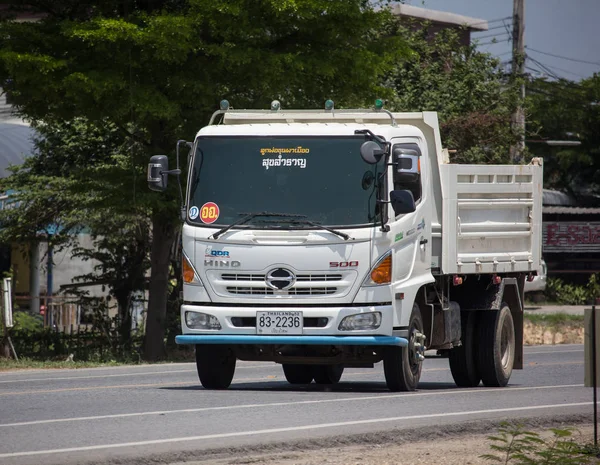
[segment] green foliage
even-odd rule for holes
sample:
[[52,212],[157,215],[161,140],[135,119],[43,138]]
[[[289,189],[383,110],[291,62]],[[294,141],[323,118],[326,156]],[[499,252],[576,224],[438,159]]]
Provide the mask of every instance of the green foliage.
[[559,278],[548,278],[544,294],[549,301],[567,305],[582,305],[591,303],[600,296],[600,286],[599,281],[600,275],[595,274],[590,276],[588,283],[584,286],[568,283]]
[[30,313],[21,311],[15,311],[13,315],[13,320],[14,326],[11,332],[20,331],[31,333],[36,332],[43,330],[43,318],[39,315],[31,315]]
[[[544,156],[544,186],[577,194],[600,193],[600,104],[600,73],[591,77],[578,82],[562,79],[555,81],[549,81],[545,79],[534,79],[527,85],[528,117],[528,139],[533,141],[527,144],[530,150],[540,156]],[[582,142],[580,146],[549,146],[535,141],[547,140],[573,140]]]
[[[165,195],[152,194],[143,186],[145,166],[150,155],[166,153],[173,167],[176,140],[191,139],[225,97],[237,108],[267,108],[271,100],[278,97],[284,107],[319,108],[327,98],[334,98],[339,107],[357,105],[386,93],[379,79],[408,53],[402,38],[388,33],[392,15],[376,3],[362,0],[220,0],[106,1],[92,6],[72,0],[9,2],[17,6],[26,4],[47,14],[43,22],[0,21],[0,83],[20,114],[49,134],[72,123],[82,127],[84,136],[61,140],[35,170],[36,160],[30,161],[0,188],[16,190],[21,207],[3,219],[9,225],[12,240],[36,240],[49,224],[59,227],[49,240],[55,245],[66,244],[83,225],[100,227],[108,211],[132,216],[137,226],[140,218],[150,219],[155,240],[151,252],[152,271],[150,276],[146,354],[150,360],[161,356],[164,331],[169,261],[167,257],[178,228],[178,190],[173,182]],[[119,250],[108,243],[105,250]]]
[[414,53],[405,62],[399,62],[394,71],[388,76],[387,85],[393,88],[397,95],[390,100],[391,109],[398,111],[437,111],[439,115],[443,142],[446,147],[456,150],[456,154],[451,154],[452,161],[462,163],[506,163],[509,158],[509,147],[516,139],[510,128],[510,120],[517,96],[515,85],[506,83],[498,61],[488,54],[478,52],[474,45],[466,46],[460,43],[459,35],[456,31],[446,30],[439,32],[432,39],[425,28],[414,31],[408,25],[400,27],[399,34],[406,37]]
[[490,447],[494,453],[482,455],[481,457],[493,462],[505,464],[518,465],[579,465],[591,463],[591,458],[582,453],[581,447],[574,441],[572,437],[575,430],[571,428],[550,428],[552,438],[544,439],[539,433],[526,430],[522,425],[505,422],[499,427],[499,434],[488,436],[491,443]]

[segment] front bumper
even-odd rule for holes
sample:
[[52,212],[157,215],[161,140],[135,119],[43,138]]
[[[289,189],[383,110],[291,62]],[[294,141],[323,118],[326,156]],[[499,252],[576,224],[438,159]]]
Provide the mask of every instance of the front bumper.
[[244,335],[213,335],[182,335],[176,336],[176,344],[218,344],[239,345],[243,344],[260,345],[325,345],[346,346],[350,345],[359,346],[395,346],[406,347],[408,344],[408,340],[404,338],[392,336],[279,336]]

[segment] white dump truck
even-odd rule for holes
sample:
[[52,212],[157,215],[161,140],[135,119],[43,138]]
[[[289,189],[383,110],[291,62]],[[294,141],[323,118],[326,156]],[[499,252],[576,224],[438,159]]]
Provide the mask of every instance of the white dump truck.
[[[199,130],[190,151],[182,233],[183,286],[182,333],[175,342],[194,345],[200,382],[207,389],[224,389],[230,386],[238,360],[280,363],[289,384],[337,384],[345,367],[371,367],[383,361],[386,384],[391,391],[412,391],[418,387],[426,350],[447,356],[457,386],[505,386],[513,370],[523,368],[523,292],[525,279],[531,279],[541,267],[542,159],[534,158],[529,165],[466,165],[449,163],[448,152],[442,148],[436,112],[390,113],[378,102],[373,110],[336,110],[329,100],[323,110],[283,110],[276,100],[268,110],[233,110],[225,100],[208,125]],[[166,190],[168,174],[180,174],[180,168],[169,171],[167,156],[152,156],[148,169],[148,183],[152,190]]]

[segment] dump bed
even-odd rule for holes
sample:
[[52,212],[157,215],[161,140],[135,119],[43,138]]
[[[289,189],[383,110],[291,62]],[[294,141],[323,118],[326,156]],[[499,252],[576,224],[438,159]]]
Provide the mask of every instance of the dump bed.
[[[440,272],[446,274],[500,273],[536,271],[540,267],[541,253],[542,167],[542,159],[534,159],[530,165],[472,165],[438,164],[440,170],[442,201],[442,225],[434,230],[434,241],[441,241]],[[440,250],[439,244],[434,249]]]

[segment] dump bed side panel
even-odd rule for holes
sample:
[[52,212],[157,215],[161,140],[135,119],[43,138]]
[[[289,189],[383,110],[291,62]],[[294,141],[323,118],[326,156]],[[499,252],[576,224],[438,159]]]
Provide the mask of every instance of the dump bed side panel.
[[442,248],[441,273],[448,274],[509,273],[534,271],[540,269],[541,248],[542,174],[541,160],[536,159],[531,165],[467,165],[445,164],[439,166],[442,180]]

